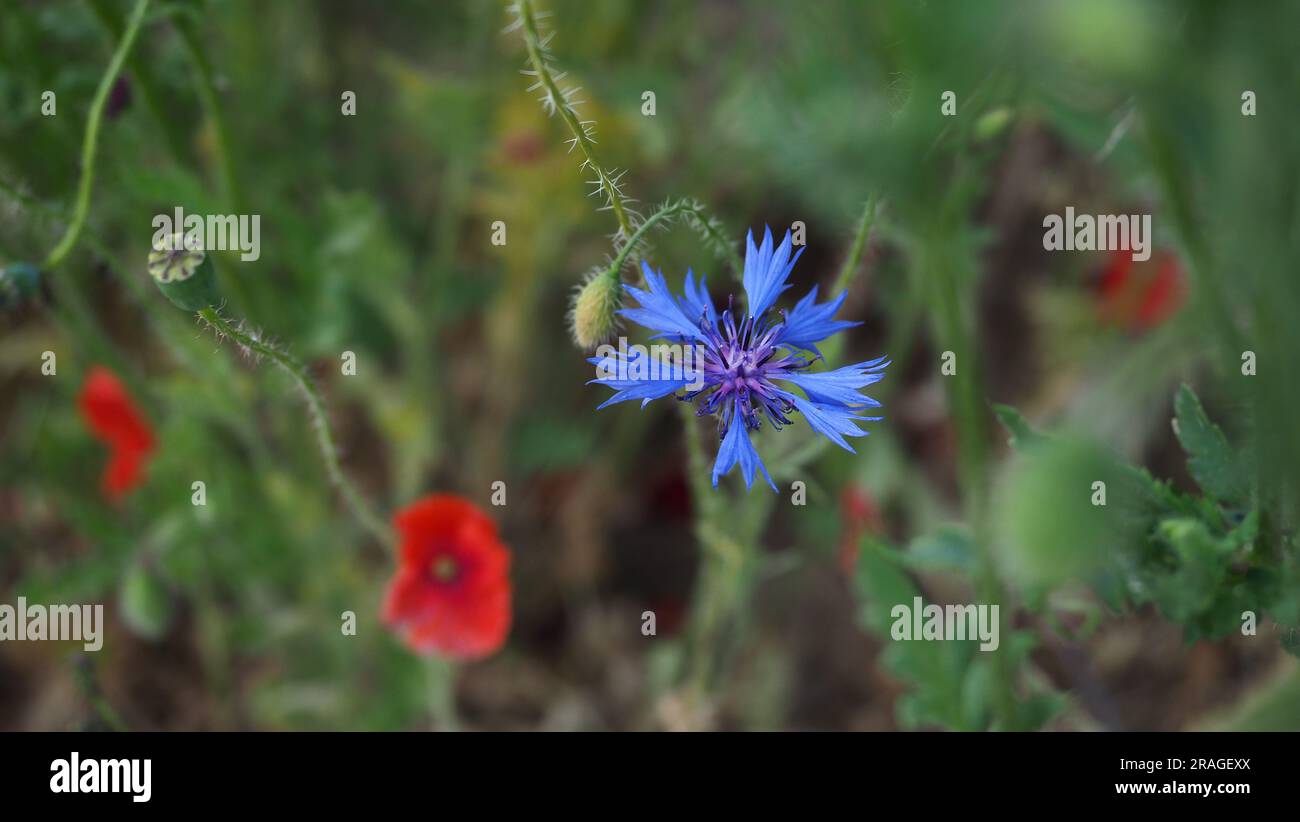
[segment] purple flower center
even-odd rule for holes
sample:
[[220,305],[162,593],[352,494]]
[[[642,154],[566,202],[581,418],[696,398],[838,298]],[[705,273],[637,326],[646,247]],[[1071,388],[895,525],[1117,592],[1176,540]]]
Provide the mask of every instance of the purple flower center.
[[692,401],[703,394],[696,416],[718,414],[719,430],[724,433],[737,413],[750,430],[758,430],[764,414],[776,430],[793,422],[786,415],[795,409],[787,393],[776,386],[771,380],[808,368],[813,362],[791,354],[779,344],[784,322],[778,322],[769,326],[766,317],[753,318],[745,317],[737,327],[730,306],[721,315],[721,331],[704,316],[698,323],[707,341],[703,365],[703,387],[682,396],[681,400]]

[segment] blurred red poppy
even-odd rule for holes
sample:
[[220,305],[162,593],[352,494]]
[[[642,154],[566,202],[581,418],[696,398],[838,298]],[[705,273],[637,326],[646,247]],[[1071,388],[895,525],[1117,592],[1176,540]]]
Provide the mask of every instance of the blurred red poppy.
[[873,497],[865,490],[851,483],[843,489],[840,499],[841,535],[839,550],[839,559],[842,571],[849,576],[853,574],[857,563],[859,539],[865,534],[880,534],[884,530],[880,511]]
[[505,640],[511,620],[511,590],[508,574],[510,555],[500,540],[495,525],[479,508],[462,498],[450,495],[430,495],[399,511],[393,518],[400,539],[398,571],[389,588],[383,612],[384,621],[416,652],[462,659],[481,658],[498,650]]
[[1099,314],[1102,321],[1132,332],[1140,332],[1156,327],[1178,311],[1185,299],[1184,275],[1175,254],[1163,251],[1156,251],[1148,261],[1134,263],[1130,251],[1114,251],[1102,274],[1099,286]]
[[154,449],[154,436],[148,422],[136,406],[124,386],[111,370],[97,365],[88,372],[79,395],[79,404],[84,419],[90,431],[110,448],[110,459],[100,482],[105,493],[112,500],[118,499],[144,482],[146,458]]

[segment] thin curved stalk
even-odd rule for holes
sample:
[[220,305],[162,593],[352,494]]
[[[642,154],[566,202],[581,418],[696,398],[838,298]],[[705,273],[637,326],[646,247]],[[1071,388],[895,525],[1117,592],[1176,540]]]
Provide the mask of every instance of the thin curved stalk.
[[582,154],[584,167],[589,167],[597,176],[597,180],[606,197],[607,204],[614,214],[622,237],[631,239],[635,232],[631,216],[617,181],[597,159],[594,142],[588,128],[579,120],[570,97],[576,89],[561,89],[546,60],[545,45],[540,33],[532,0],[519,0],[517,7],[526,49],[532,69],[530,73],[546,93],[545,101],[548,111],[557,111],[572,135],[571,141]]
[[362,525],[381,542],[390,543],[393,535],[372,507],[342,470],[337,444],[326,414],[324,399],[318,387],[302,363],[286,353],[237,327],[211,306],[199,311],[198,316],[218,333],[229,338],[245,349],[271,360],[296,382],[304,395],[317,437],[317,443],[331,481],[341,491]]
[[865,204],[863,212],[859,220],[853,243],[848,255],[835,280],[828,296],[834,296],[848,288],[861,262],[875,219],[878,204],[877,197],[871,196]]
[[627,241],[621,246],[605,275],[618,279],[628,259],[635,253],[640,256],[643,243],[650,230],[661,223],[666,223],[680,217],[689,222],[714,249],[727,258],[738,277],[743,271],[743,262],[734,246],[727,238],[716,221],[708,213],[704,206],[693,199],[683,199],[665,205],[645,219]]
[[48,270],[57,267],[74,249],[87,217],[92,190],[97,152],[98,133],[110,91],[135,40],[149,5],[149,0],[138,0],[127,22],[123,36],[100,82],[92,102],[86,128],[81,155],[81,173],[72,216],[63,236],[44,262],[43,267]]
[[[184,165],[188,160],[185,137],[177,127],[177,121],[168,110],[160,85],[151,65],[137,53],[133,53],[126,59],[126,67],[139,89],[146,106],[154,117],[170,154],[177,163]],[[113,41],[117,41],[123,34],[124,22],[116,7],[108,0],[89,0],[88,4],[104,30]]]

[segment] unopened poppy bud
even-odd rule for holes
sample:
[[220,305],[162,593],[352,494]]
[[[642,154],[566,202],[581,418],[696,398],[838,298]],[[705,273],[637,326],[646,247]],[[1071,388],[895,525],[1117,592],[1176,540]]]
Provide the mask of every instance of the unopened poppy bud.
[[156,242],[148,258],[148,272],[163,293],[172,303],[187,311],[195,312],[219,303],[213,264],[201,248],[187,246],[184,233],[175,233]]
[[608,339],[614,330],[617,322],[617,312],[622,304],[622,290],[620,280],[605,270],[594,275],[579,291],[574,299],[570,317],[573,337],[579,348],[590,349]]
[[36,294],[40,286],[40,275],[38,269],[29,263],[19,262],[0,267],[0,309],[7,310],[19,306]]

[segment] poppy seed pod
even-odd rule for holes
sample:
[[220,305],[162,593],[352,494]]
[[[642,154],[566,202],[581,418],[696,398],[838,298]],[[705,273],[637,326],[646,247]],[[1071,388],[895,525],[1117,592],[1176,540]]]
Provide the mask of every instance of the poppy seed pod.
[[187,245],[184,234],[176,233],[156,241],[148,257],[148,271],[158,287],[171,302],[184,310],[194,312],[219,303],[213,264],[202,249]]

